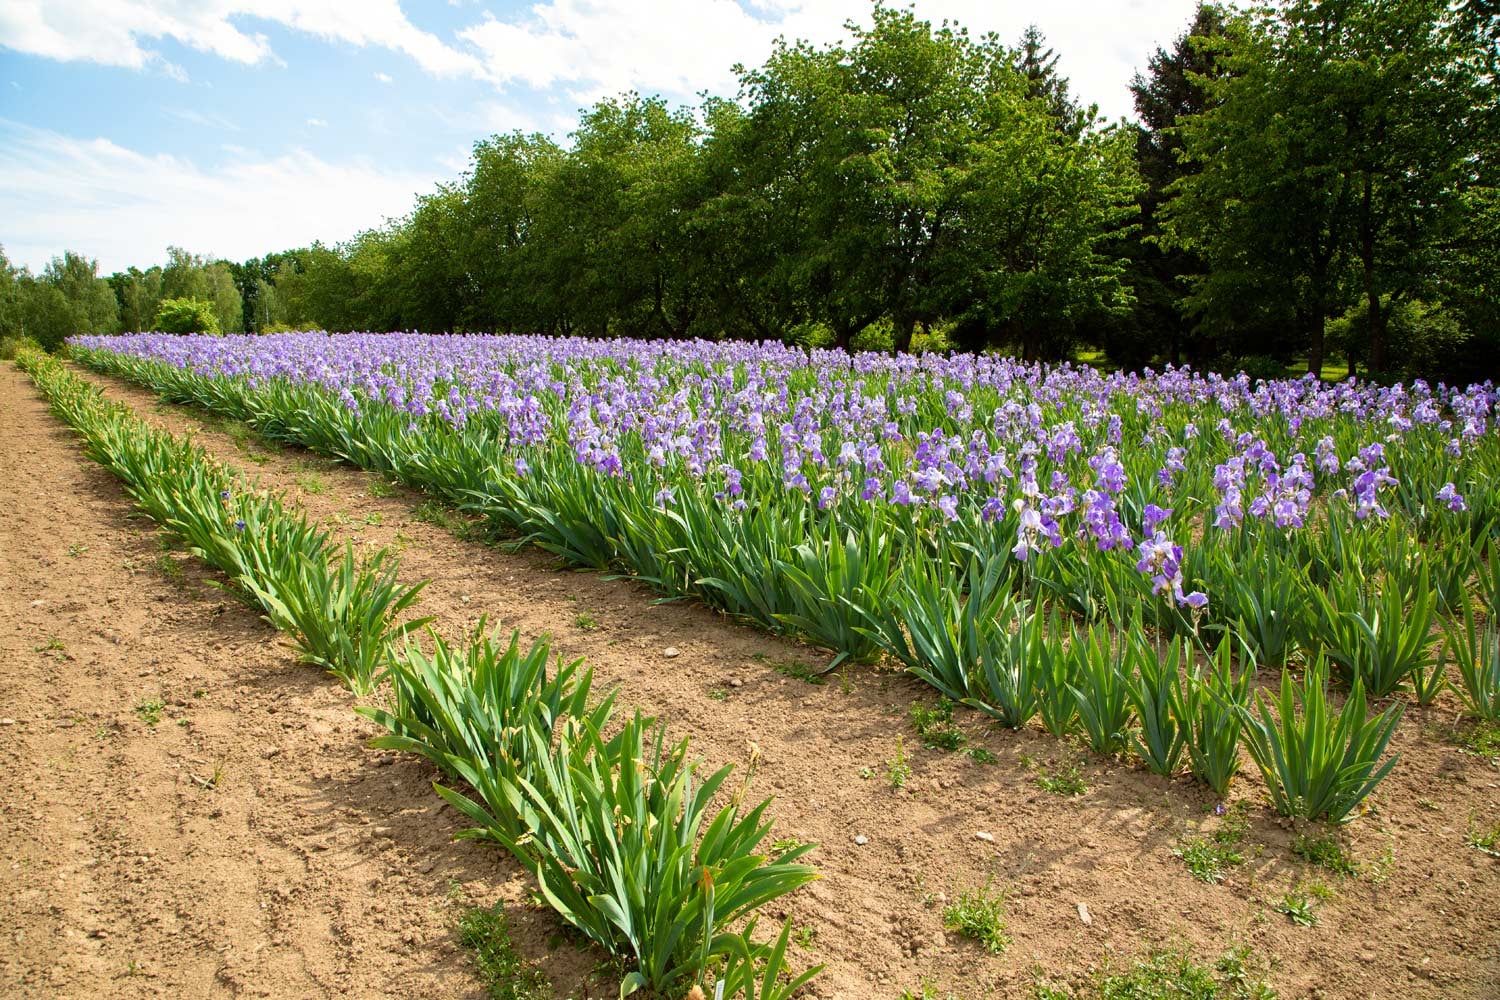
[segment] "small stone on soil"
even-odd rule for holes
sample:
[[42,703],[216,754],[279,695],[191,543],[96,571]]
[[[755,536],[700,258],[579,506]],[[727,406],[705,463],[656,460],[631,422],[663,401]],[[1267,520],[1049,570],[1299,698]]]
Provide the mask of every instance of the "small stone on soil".
[[869,838],[862,834],[854,836],[853,840],[857,846],[864,846],[869,842]]
[[666,658],[674,658],[680,655],[680,651],[674,646],[669,646],[662,650],[662,655]]

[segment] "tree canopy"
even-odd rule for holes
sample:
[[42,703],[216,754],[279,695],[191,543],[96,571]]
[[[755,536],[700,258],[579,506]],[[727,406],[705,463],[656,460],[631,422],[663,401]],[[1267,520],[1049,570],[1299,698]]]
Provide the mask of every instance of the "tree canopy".
[[658,97],[627,93],[584,109],[566,144],[541,135],[501,134],[476,142],[467,171],[418,199],[411,212],[337,245],[314,244],[232,264],[169,247],[167,264],[100,277],[91,261],[69,252],[35,276],[0,259],[0,332],[25,330],[54,342],[79,329],[145,329],[168,298],[207,301],[221,330],[327,329],[513,330],[602,336],[776,338],[806,343],[905,350],[915,345],[1014,350],[1028,358],[1063,358],[1088,346],[1127,366],[1161,361],[1277,369],[1297,358],[1319,372],[1332,356],[1371,374],[1482,375],[1500,363],[1500,199],[1496,195],[1500,28],[1478,0],[1290,0],[1244,10],[1202,4],[1179,38],[1150,54],[1132,84],[1139,124],[1106,121],[1074,95],[1060,54],[1033,25],[1013,44],[881,3],[837,45],[778,40],[763,65],[737,68],[739,93],[676,109]]

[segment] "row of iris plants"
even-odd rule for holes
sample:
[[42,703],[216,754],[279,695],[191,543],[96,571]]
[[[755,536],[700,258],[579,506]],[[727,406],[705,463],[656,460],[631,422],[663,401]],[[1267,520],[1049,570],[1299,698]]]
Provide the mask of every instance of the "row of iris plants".
[[685,742],[669,743],[663,726],[638,714],[612,725],[616,693],[591,702],[592,674],[577,661],[548,670],[550,651],[545,641],[523,651],[516,633],[504,644],[480,626],[468,643],[450,644],[429,629],[430,650],[411,639],[430,619],[395,620],[413,604],[423,585],[401,586],[396,558],[384,549],[362,560],[273,494],[255,489],[192,443],[152,427],[49,356],[27,351],[18,358],[59,416],[82,436],[87,453],[117,476],[142,510],[229,578],[227,590],[261,610],[269,622],[294,638],[303,660],[327,668],[360,695],[390,678],[390,707],[355,709],[389,730],[376,744],[422,755],[448,777],[437,792],[478,825],[466,834],[495,840],[536,877],[542,896],[563,919],[624,964],[621,996],[646,988],[658,993],[715,974],[730,997],[773,1000],[789,996],[822,968],[786,975],[789,920],[770,946],[754,940],[754,910],[817,877],[814,869],[798,860],[815,846],[800,845],[769,858],[757,851],[771,830],[766,802],[744,807],[745,784],[721,797],[731,767],[703,777]]
[[[1449,682],[1433,651],[1440,627],[1495,616],[1500,570],[1491,538],[1500,502],[1494,387],[1324,385],[1312,379],[1259,383],[1176,370],[1132,376],[966,355],[912,358],[795,351],[778,345],[657,344],[544,338],[298,335],[260,338],[77,338],[71,348],[87,364],[247,422],[267,436],[328,453],[426,490],[580,565],[629,573],[669,597],[692,597],[759,625],[828,647],[833,665],[891,654],[947,694],[1020,725],[1030,704],[1056,732],[1079,727],[1098,750],[1163,745],[1152,768],[1170,770],[1183,758],[1147,730],[1164,718],[1186,733],[1197,705],[1204,730],[1237,732],[1271,783],[1308,784],[1276,759],[1344,761],[1352,786],[1368,792],[1398,708],[1367,719],[1364,700],[1409,692],[1427,703]],[[1468,703],[1491,703],[1495,666],[1480,629],[1449,628]],[[1256,665],[1307,667],[1272,712],[1232,696]],[[1339,725],[1322,725],[1330,677],[1351,692]],[[1178,669],[1147,677],[1139,665],[1179,642]],[[1283,809],[1341,818],[1299,794],[1272,792]],[[1193,763],[1192,770],[1222,794],[1224,766]],[[1022,633],[1043,669],[1016,675]],[[1295,754],[1267,733],[1299,725]],[[1129,654],[1149,633],[1153,656]],[[1183,687],[1176,716],[1171,711],[1170,685]]]
[[324,667],[361,696],[371,693],[388,669],[390,645],[429,619],[394,621],[416,601],[423,584],[404,586],[397,580],[398,560],[386,549],[359,559],[351,545],[335,546],[327,532],[273,494],[258,490],[212,459],[198,445],[149,426],[125,406],[105,399],[97,387],[68,371],[61,362],[36,350],[18,354],[17,362],[43,392],[53,413],[81,435],[86,453],[117,477],[142,511],[229,579],[225,590],[261,611],[270,624],[292,637],[302,661]]

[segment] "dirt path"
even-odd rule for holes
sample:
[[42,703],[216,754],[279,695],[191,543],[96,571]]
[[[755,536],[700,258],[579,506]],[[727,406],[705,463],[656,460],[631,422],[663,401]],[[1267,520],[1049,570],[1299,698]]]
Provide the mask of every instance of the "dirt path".
[[[480,994],[451,930],[456,903],[472,891],[487,905],[503,888],[519,899],[524,887],[501,854],[469,842],[454,843],[455,815],[432,796],[425,767],[362,748],[370,729],[351,712],[351,699],[335,683],[295,661],[254,613],[208,584],[212,576],[180,554],[164,553],[149,522],[135,517],[112,476],[83,459],[71,433],[50,416],[25,377],[9,366],[0,369],[0,687],[0,760],[7,778],[0,792],[0,840],[4,845],[0,995],[28,997],[466,997]],[[554,923],[520,909],[512,917],[537,952]]]
[[[1405,756],[1378,797],[1380,812],[1353,825],[1351,847],[1379,876],[1339,879],[1292,857],[1292,832],[1259,803],[1251,803],[1246,863],[1221,887],[1195,882],[1172,852],[1187,832],[1215,827],[1210,800],[1187,781],[1167,782],[1126,766],[1081,761],[1087,794],[1066,799],[1037,788],[1036,770],[1060,771],[1078,755],[1038,730],[1005,734],[965,720],[974,740],[997,757],[992,765],[921,747],[904,716],[913,699],[932,699],[910,679],[864,670],[816,687],[774,668],[816,655],[689,605],[654,605],[641,587],[559,569],[534,549],[514,554],[465,540],[414,516],[424,498],[404,491],[375,497],[376,478],[299,452],[270,449],[122,383],[93,376],[115,396],[177,433],[190,429],[224,461],[252,470],[348,538],[402,547],[404,579],[432,578],[420,609],[456,636],[483,614],[530,639],[549,632],[562,656],[587,656],[602,684],[620,684],[622,703],[660,714],[712,764],[746,761],[753,743],[761,756],[753,792],[775,795],[776,836],[816,841],[823,879],[793,896],[783,910],[806,932],[793,960],[830,964],[811,992],[820,997],[892,997],[930,980],[942,996],[1028,996],[1036,969],[1075,982],[1111,955],[1124,964],[1150,947],[1186,947],[1208,964],[1237,944],[1252,947],[1283,996],[1492,997],[1500,984],[1500,933],[1491,903],[1500,887],[1500,864],[1463,843],[1471,814],[1500,818],[1500,778],[1492,765],[1422,735],[1423,720],[1409,717],[1394,744]],[[2,683],[48,689],[43,669],[100,676],[78,705],[113,705],[118,731],[151,748],[203,732],[199,715],[222,712],[222,739],[244,730],[236,763],[287,794],[279,812],[254,799],[245,805],[238,858],[248,857],[256,900],[276,899],[267,882],[300,888],[313,864],[324,879],[353,866],[339,893],[274,903],[274,913],[293,905],[302,922],[281,923],[283,966],[354,996],[452,991],[463,972],[444,927],[443,894],[451,875],[481,899],[486,891],[518,898],[524,888],[494,850],[446,843],[454,827],[415,762],[379,767],[342,692],[275,648],[273,638],[237,606],[214,618],[215,599],[186,599],[156,577],[119,573],[119,606],[99,613],[135,652],[208,679],[209,694],[193,700],[190,678],[167,685],[193,724],[180,735],[169,716],[149,735],[130,712],[142,689],[166,684],[120,655],[86,671],[28,652],[11,660],[33,669]],[[28,603],[108,572],[126,556],[99,553],[134,544],[143,563],[155,557],[152,539],[120,530],[118,489],[84,468],[16,374],[5,373],[6,412],[36,413],[31,432],[5,430],[4,461],[34,449],[5,480],[13,490],[33,470],[58,469],[48,488],[67,503],[38,501],[27,525],[3,510],[9,574],[35,583],[9,588],[3,630],[24,651],[42,625]],[[88,732],[33,746],[51,723],[30,723],[16,770],[35,774],[19,809],[6,792],[6,823],[48,797],[116,798],[124,816],[210,810],[241,786],[233,766],[222,791],[206,792],[180,771],[207,775],[224,751],[205,745],[156,764],[161,801],[144,810],[126,794],[147,779],[114,780],[98,750],[76,756],[101,763],[59,774],[46,763],[66,745],[90,744]],[[1009,950],[995,958],[941,926],[943,903],[987,882],[1008,892]],[[29,914],[70,903],[71,891],[54,886],[75,828],[68,806],[27,825],[26,845],[38,842]],[[148,954],[167,933],[125,924],[116,936],[65,947],[57,955],[109,954],[118,967],[70,964],[72,983],[124,969],[121,940]],[[523,948],[546,960],[560,996],[588,993],[586,961],[545,951],[545,917],[529,913]],[[110,511],[91,527],[76,575],[66,553],[71,526],[32,550],[16,541],[94,506]],[[1293,927],[1271,902],[1312,879],[1332,887],[1315,928]],[[232,954],[247,963],[255,941],[276,942],[249,903]],[[194,850],[229,851],[223,839],[195,813],[181,825]],[[912,775],[902,789],[886,781],[900,735]],[[296,762],[258,757],[267,742],[299,741]],[[393,915],[418,921],[420,931],[380,928]],[[351,937],[364,943],[363,960],[340,963]],[[89,932],[86,901],[68,925]],[[26,963],[43,976],[61,957]],[[223,651],[179,655],[218,641]],[[79,643],[91,628],[80,604]],[[1258,784],[1244,782],[1238,796],[1256,797]],[[308,738],[307,722],[333,728]],[[260,850],[275,875],[262,880]]]

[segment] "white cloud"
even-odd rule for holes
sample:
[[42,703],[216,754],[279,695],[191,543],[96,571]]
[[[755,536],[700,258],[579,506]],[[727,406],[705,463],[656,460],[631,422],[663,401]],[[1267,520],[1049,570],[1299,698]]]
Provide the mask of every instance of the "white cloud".
[[85,140],[0,121],[0,241],[12,259],[36,269],[66,248],[98,258],[104,272],[163,261],[168,244],[239,260],[320,240],[331,243],[410,210],[417,194],[431,189],[444,175],[440,169],[428,174],[392,171],[366,161],[333,164],[302,150],[270,158],[239,149],[220,164],[202,165],[170,155],[149,155],[103,139]]
[[[580,104],[631,89],[692,102],[699,90],[730,97],[737,86],[729,67],[738,62],[748,66],[762,65],[776,36],[826,43],[844,37],[844,22],[870,23],[868,0],[656,0],[647,11],[636,0],[554,0],[533,4],[522,14],[505,20],[490,16],[458,34],[481,54],[488,75],[500,85],[518,83],[539,89],[563,88]],[[991,30],[1013,45],[1029,23],[1035,22],[1061,57],[1060,70],[1070,78],[1074,95],[1096,103],[1110,117],[1131,113],[1127,82],[1158,44],[1166,47],[1190,23],[1197,0],[1056,0],[1043,6],[999,5],[989,0],[917,0],[917,15],[936,24],[947,18],[959,22],[976,37]]]
[[[243,65],[279,61],[265,35],[253,29],[257,22],[273,23],[336,43],[384,48],[406,54],[431,76],[487,79],[504,92],[516,85],[551,90],[573,106],[631,89],[692,103],[700,90],[729,97],[735,92],[732,64],[761,65],[777,35],[821,44],[842,37],[846,20],[869,24],[869,0],[545,0],[503,18],[488,13],[448,41],[416,27],[394,0],[7,0],[0,4],[0,47],[61,60],[81,60],[139,69],[152,68],[182,80],[186,75],[151,45],[165,38]],[[1011,44],[1033,20],[1062,58],[1060,67],[1081,99],[1098,102],[1108,117],[1131,112],[1127,82],[1157,45],[1166,45],[1189,24],[1197,0],[1054,0],[1044,5],[997,4],[990,0],[917,0],[917,15],[937,23],[946,18],[965,25],[975,37],[991,30]],[[375,80],[391,84],[391,76],[377,71]]]
[[323,119],[314,117],[306,119],[306,125],[311,127],[324,128],[328,126],[328,122]]
[[86,61],[138,69],[156,64],[171,75],[182,73],[147,43],[169,38],[196,50],[248,65],[277,60],[264,34],[240,27],[246,21],[264,20],[335,42],[387,48],[405,53],[429,73],[440,77],[480,75],[482,68],[473,55],[452,48],[430,33],[420,30],[407,19],[397,0],[362,0],[358,4],[334,0],[154,0],[9,0],[0,7],[0,45],[17,51],[64,61]]
[[166,110],[166,114],[183,121],[206,128],[211,128],[227,131],[240,131],[240,126],[232,120],[218,113],[187,108],[171,108]]

